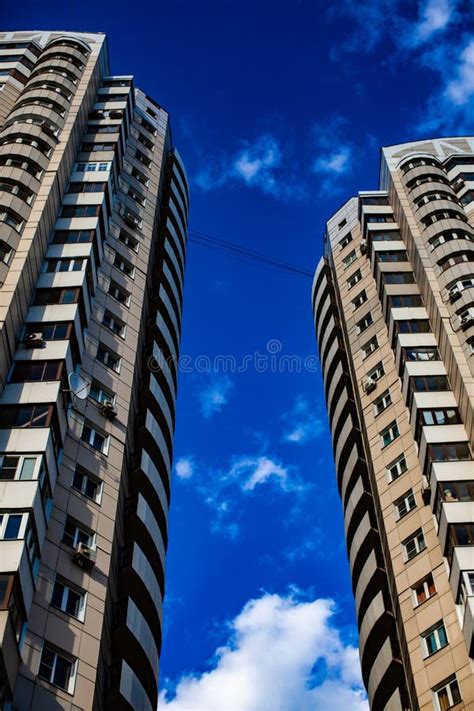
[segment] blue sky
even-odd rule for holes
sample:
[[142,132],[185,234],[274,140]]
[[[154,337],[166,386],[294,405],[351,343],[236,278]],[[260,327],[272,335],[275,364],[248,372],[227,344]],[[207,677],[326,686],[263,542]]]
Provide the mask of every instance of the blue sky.
[[[180,375],[170,527],[160,707],[172,711],[299,711],[367,708],[359,677],[354,609],[320,376],[314,365],[315,345],[310,306],[311,278],[282,272],[190,242],[187,262],[182,351],[193,365]],[[320,256],[325,221],[349,195],[377,186],[379,147],[430,135],[470,132],[474,95],[474,51],[472,3],[449,0],[370,0],[329,2],[298,0],[185,0],[135,4],[114,2],[69,3],[6,0],[1,11],[4,29],[62,29],[107,32],[113,73],[135,74],[136,83],[171,112],[174,138],[188,169],[192,196],[190,227],[312,272]],[[279,356],[296,356],[302,364],[298,372],[288,372]],[[224,372],[215,356],[233,356],[238,372]]]

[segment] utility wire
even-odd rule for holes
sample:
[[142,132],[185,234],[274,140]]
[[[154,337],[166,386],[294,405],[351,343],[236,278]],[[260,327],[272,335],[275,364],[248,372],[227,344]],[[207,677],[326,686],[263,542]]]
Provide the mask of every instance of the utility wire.
[[188,240],[197,245],[215,250],[234,258],[240,261],[256,263],[279,272],[289,273],[297,276],[313,278],[313,273],[283,261],[277,260],[264,254],[249,249],[236,244],[199,231],[190,229]]

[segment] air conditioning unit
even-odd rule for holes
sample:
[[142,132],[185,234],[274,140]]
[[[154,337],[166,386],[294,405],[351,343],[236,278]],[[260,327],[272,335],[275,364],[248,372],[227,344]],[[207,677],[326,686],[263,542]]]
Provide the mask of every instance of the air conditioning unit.
[[91,570],[94,566],[96,562],[96,551],[83,543],[78,543],[75,549],[72,557],[74,562],[80,567],[85,570]]
[[464,330],[468,328],[472,323],[474,319],[473,315],[469,314],[461,318],[460,323],[462,329]]
[[368,394],[369,393],[375,390],[377,386],[377,382],[372,377],[368,377],[365,381],[363,385],[364,392]]
[[101,406],[100,410],[102,415],[105,417],[109,420],[114,420],[117,415],[117,412],[112,402],[108,401],[105,401]]
[[25,335],[24,342],[25,348],[42,348],[44,345],[43,335],[42,332],[32,332]]
[[367,252],[367,241],[363,240],[360,245],[360,250],[361,254],[366,254]]
[[461,297],[461,291],[456,287],[453,288],[449,290],[449,298],[450,302],[454,302],[455,301]]

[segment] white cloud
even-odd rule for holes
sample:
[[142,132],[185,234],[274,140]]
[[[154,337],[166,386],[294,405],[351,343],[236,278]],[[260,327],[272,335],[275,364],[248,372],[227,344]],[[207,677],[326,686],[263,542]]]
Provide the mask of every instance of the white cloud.
[[227,377],[222,377],[216,379],[205,387],[198,393],[198,397],[200,404],[202,414],[207,419],[211,418],[215,413],[220,413],[228,401],[228,395],[233,386],[232,380]]
[[312,131],[316,157],[312,165],[312,170],[320,179],[319,187],[321,193],[326,194],[338,192],[343,186],[340,179],[352,172],[354,161],[354,146],[345,136],[349,126],[348,122],[343,116],[335,114],[326,121],[314,124]]
[[237,480],[242,491],[251,491],[259,485],[272,481],[277,487],[284,491],[294,490],[294,488],[299,486],[298,482],[292,480],[289,468],[285,467],[280,463],[266,456],[260,456],[256,457],[245,457],[235,460],[226,477]]
[[456,10],[455,3],[449,0],[428,0],[420,4],[419,15],[419,20],[415,24],[411,34],[413,43],[416,44],[425,42],[431,39],[433,35],[445,30],[456,15]]
[[234,620],[223,627],[228,636],[224,644],[215,650],[210,671],[183,675],[177,682],[173,699],[165,689],[160,693],[159,708],[169,711],[291,711],[368,711],[368,705],[361,681],[358,653],[353,646],[344,642],[333,620],[335,606],[331,600],[321,599],[307,600],[295,591],[286,597],[275,594],[265,594],[248,602]]
[[194,473],[194,462],[193,458],[189,457],[182,457],[176,462],[175,469],[177,476],[181,479],[188,479],[192,477]]
[[291,443],[304,444],[317,438],[325,429],[324,421],[319,417],[309,403],[303,396],[299,396],[290,412],[284,414],[282,418],[286,425],[286,429],[283,436],[283,441]]
[[286,200],[291,198],[300,199],[304,196],[305,190],[301,183],[292,178],[289,170],[283,166],[284,154],[280,143],[272,134],[265,133],[256,137],[254,141],[241,141],[241,147],[231,155],[223,155],[217,158],[210,158],[193,180],[204,191],[220,188],[227,184],[241,184],[259,189],[265,194],[281,199]]
[[467,43],[460,55],[460,61],[454,79],[448,81],[445,91],[445,98],[452,102],[457,106],[464,106],[470,102],[474,95],[474,38]]

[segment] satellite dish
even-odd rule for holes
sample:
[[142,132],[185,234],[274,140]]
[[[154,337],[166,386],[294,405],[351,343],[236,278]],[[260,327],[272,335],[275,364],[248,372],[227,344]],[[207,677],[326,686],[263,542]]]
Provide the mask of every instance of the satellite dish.
[[75,373],[70,373],[68,377],[69,384],[72,394],[80,400],[84,400],[88,397],[90,389],[90,385],[79,375]]

